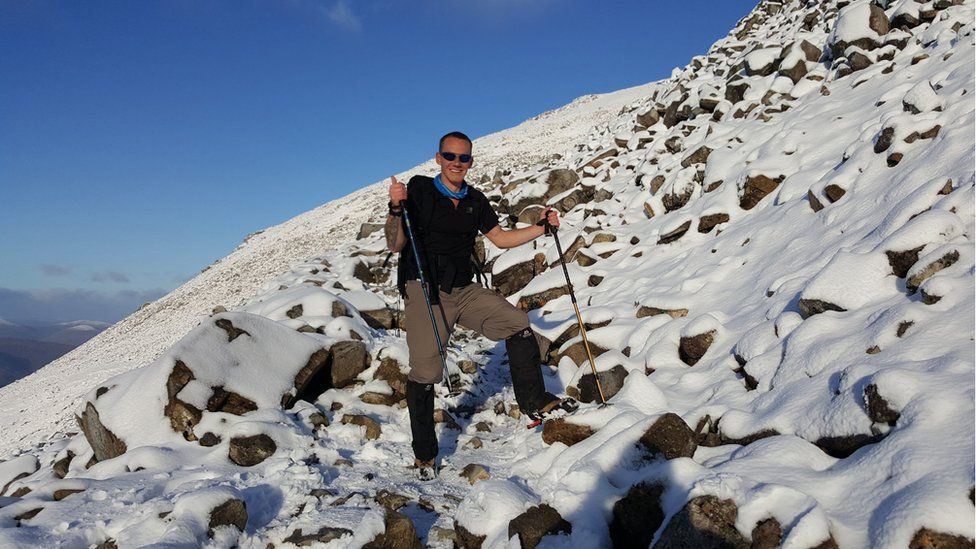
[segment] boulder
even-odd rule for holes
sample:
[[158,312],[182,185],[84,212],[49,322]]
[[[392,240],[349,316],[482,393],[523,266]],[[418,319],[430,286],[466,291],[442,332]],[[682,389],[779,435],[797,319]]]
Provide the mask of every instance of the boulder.
[[536,276],[546,270],[547,267],[544,253],[537,253],[533,259],[516,264],[492,276],[492,283],[496,290],[505,296],[512,295],[523,288]]
[[713,342],[716,332],[711,330],[700,334],[680,338],[679,347],[679,356],[681,360],[689,366],[693,366],[703,357]]
[[958,251],[951,250],[936,260],[928,264],[923,268],[914,271],[907,279],[906,284],[909,294],[913,294],[918,290],[922,283],[936,273],[952,265],[958,261],[960,256]]
[[666,314],[674,318],[679,318],[687,316],[689,311],[683,308],[677,309],[666,309],[641,305],[636,314],[637,318]]
[[824,193],[830,201],[831,203],[835,203],[841,199],[845,195],[847,191],[843,188],[838,185],[834,184],[828,184],[824,189]]
[[677,227],[668,231],[660,236],[657,242],[659,245],[672,243],[676,241],[686,234],[691,225],[691,220],[688,220]]
[[694,547],[698,549],[750,548],[750,544],[735,527],[737,508],[732,499],[721,500],[714,496],[706,495],[693,498],[668,522],[655,548],[665,549]]
[[213,538],[215,529],[222,526],[233,526],[240,532],[244,533],[248,519],[248,516],[245,502],[239,499],[231,498],[211,510],[209,518],[208,531],[208,537]]
[[360,426],[365,428],[365,438],[368,440],[374,440],[379,438],[382,432],[381,427],[377,421],[365,415],[347,414],[342,416],[341,423],[344,424],[351,424]]
[[104,461],[121,455],[127,451],[126,444],[102,424],[99,417],[99,413],[93,404],[89,401],[81,417],[76,419],[94,453],[96,461]]
[[[40,464],[35,456],[27,454],[22,455],[0,463],[0,486],[0,495],[5,495],[12,484],[18,480],[25,478],[39,470]],[[13,495],[13,497],[21,497],[18,495]]]
[[889,264],[892,268],[892,273],[899,278],[905,278],[913,265],[918,261],[919,254],[925,246],[920,246],[912,249],[899,251],[885,251]]
[[784,178],[780,176],[774,179],[761,174],[759,175],[751,175],[746,179],[740,199],[740,207],[745,210],[750,210],[754,207],[765,197],[776,189],[779,184]]
[[465,466],[459,474],[459,476],[468,479],[469,484],[473,485],[480,481],[491,479],[491,476],[488,470],[484,465],[472,463]]
[[563,519],[557,510],[544,503],[530,508],[510,521],[508,527],[508,538],[517,537],[523,549],[536,549],[543,537],[549,535],[570,534],[573,526],[567,521]]
[[648,128],[656,124],[660,119],[660,114],[654,107],[650,107],[637,114],[636,119],[637,124]]
[[455,519],[454,524],[454,530],[456,534],[456,540],[460,549],[481,549],[486,537],[485,535],[475,535],[462,526]]
[[[75,456],[74,452],[68,450],[65,456],[54,463],[52,469],[55,476],[63,479],[67,474],[69,470],[71,462]],[[3,490],[0,490],[0,494],[2,494]]]
[[717,225],[728,222],[730,220],[730,216],[725,213],[717,213],[703,216],[699,219],[698,232],[703,233],[708,233]]
[[395,358],[385,357],[381,359],[380,365],[374,374],[374,379],[379,380],[386,381],[397,397],[405,397],[406,393],[407,376],[402,371],[399,363]]
[[274,454],[277,449],[276,444],[272,438],[265,434],[258,434],[258,435],[243,437],[231,437],[229,445],[228,458],[234,463],[243,467],[248,467],[259,464],[269,457]]
[[372,234],[384,229],[384,224],[368,223],[364,223],[360,225],[360,229],[357,235],[357,241],[365,238]]
[[[581,366],[589,359],[586,352],[586,349],[582,341],[578,341],[559,353],[555,358],[556,365],[562,357],[569,357],[577,366]],[[607,351],[603,348],[589,341],[589,348],[594,360]],[[564,338],[561,335],[553,345],[556,348],[561,347],[560,340]],[[571,336],[566,338],[575,337],[578,333],[578,326],[575,328],[576,332]],[[592,329],[588,325],[587,330]]]
[[665,514],[662,508],[661,499],[665,489],[663,485],[645,481],[631,487],[625,496],[614,504],[612,513],[613,517],[610,526],[610,536],[614,547],[623,548],[644,548],[648,547],[656,532],[665,519]]
[[564,295],[569,295],[569,290],[567,286],[559,286],[534,294],[522,296],[517,303],[517,307],[525,311],[529,311],[543,307],[547,303]]
[[343,528],[330,527],[326,526],[321,528],[314,534],[304,534],[301,528],[294,530],[288,537],[284,538],[283,542],[301,546],[308,546],[316,544],[324,544],[341,538],[344,536],[353,536],[353,531]]
[[[608,400],[614,396],[621,389],[628,374],[628,372],[625,367],[619,364],[608,370],[600,371],[598,373],[604,396]],[[571,386],[567,388],[567,394],[583,402],[597,402],[601,401],[599,389],[592,373],[586,373],[580,379],[576,386]]]
[[846,49],[850,46],[854,46],[863,50],[872,50],[883,45],[885,35],[890,29],[890,24],[887,16],[882,8],[872,3],[863,2],[851,5],[841,10],[835,23],[834,30],[829,39],[829,45],[835,59],[843,56]]
[[395,510],[387,506],[385,517],[385,531],[369,542],[363,545],[363,549],[419,549],[423,548],[412,520]]
[[780,546],[783,532],[780,524],[777,519],[771,517],[766,519],[759,521],[753,529],[751,535],[751,549],[775,549]]
[[360,314],[368,326],[375,329],[385,329],[389,330],[397,327],[395,311],[387,308],[372,310],[359,310]]
[[892,409],[886,400],[880,394],[876,384],[869,384],[864,390],[864,401],[866,405],[868,414],[872,421],[878,423],[885,423],[890,426],[894,426],[900,417],[900,413]]
[[974,540],[962,536],[944,533],[925,528],[920,528],[914,535],[909,545],[909,549],[971,549],[974,545]]
[[305,365],[299,370],[294,379],[295,392],[282,395],[282,408],[289,409],[299,400],[313,402],[318,396],[328,388],[322,372],[326,372],[331,355],[329,349],[321,349],[311,354]]
[[845,312],[845,309],[835,304],[826,301],[814,299],[800,299],[798,303],[798,307],[801,313],[801,316],[805,319],[817,314],[829,311]]
[[662,456],[667,460],[683,457],[692,458],[697,448],[696,434],[684,421],[681,417],[673,413],[666,413],[657,419],[644,433],[639,440],[639,446],[651,457]]
[[370,357],[365,344],[359,341],[340,341],[330,348],[332,386],[338,388],[342,388],[352,384],[360,374],[368,368]]
[[550,445],[556,442],[560,442],[568,446],[571,446],[593,435],[594,433],[593,429],[588,426],[580,425],[572,423],[563,418],[557,418],[545,422],[543,426],[542,438],[544,443]]
[[693,165],[706,163],[708,158],[712,151],[713,150],[705,145],[701,146],[692,153],[684,158],[681,162],[682,168],[687,168]]
[[868,445],[877,443],[884,438],[884,434],[856,434],[852,435],[830,436],[821,437],[813,443],[827,454],[838,459],[845,459],[861,448]]

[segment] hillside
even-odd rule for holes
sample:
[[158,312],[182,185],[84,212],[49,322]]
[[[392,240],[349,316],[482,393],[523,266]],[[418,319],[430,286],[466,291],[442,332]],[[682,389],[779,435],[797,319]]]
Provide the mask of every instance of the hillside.
[[[666,80],[576,102],[474,143],[479,169],[472,179],[486,192],[507,228],[534,219],[545,204],[564,213],[560,238],[610,406],[599,406],[553,239],[503,251],[486,242],[484,256],[493,286],[529,313],[547,363],[546,387],[584,400],[580,412],[531,431],[514,403],[502,345],[461,330],[453,336],[449,359],[466,389],[460,396],[437,395],[442,473],[433,483],[412,480],[409,422],[402,404],[407,347],[397,324],[401,307],[380,233],[368,224],[383,220],[384,181],[248,238],[238,249],[180,288],[29,377],[0,390],[1,447],[11,458],[0,464],[0,545],[156,544],[267,547],[331,542],[335,546],[504,547],[515,537],[522,546],[717,547],[971,547],[974,539],[974,333],[974,242],[976,215],[973,1],[765,1],[713,46]],[[433,171],[430,161],[397,176]]]

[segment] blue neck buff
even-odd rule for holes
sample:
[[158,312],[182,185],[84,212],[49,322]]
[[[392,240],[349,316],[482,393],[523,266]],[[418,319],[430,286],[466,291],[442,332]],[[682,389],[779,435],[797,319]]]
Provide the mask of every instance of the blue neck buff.
[[442,183],[440,174],[434,178],[434,183],[437,189],[445,196],[459,200],[464,198],[467,194],[468,190],[468,185],[463,182],[459,191],[455,192],[449,189]]

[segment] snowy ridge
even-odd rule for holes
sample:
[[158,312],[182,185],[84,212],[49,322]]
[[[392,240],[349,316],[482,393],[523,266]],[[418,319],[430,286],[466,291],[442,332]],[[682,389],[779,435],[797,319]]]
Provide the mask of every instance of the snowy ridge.
[[[560,234],[610,407],[597,407],[593,385],[551,238],[505,252],[486,245],[485,256],[495,287],[528,312],[546,353],[546,388],[585,400],[578,414],[533,432],[515,407],[502,346],[460,329],[453,337],[448,362],[459,371],[464,395],[437,395],[442,472],[434,483],[412,480],[407,413],[402,406],[406,345],[396,326],[399,305],[379,232],[351,238],[359,222],[378,219],[382,182],[330,205],[257,235],[197,279],[221,284],[219,300],[199,289],[184,323],[156,342],[139,335],[143,360],[75,378],[89,393],[60,388],[76,401],[47,425],[25,420],[9,450],[55,435],[0,465],[0,545],[158,544],[260,547],[319,542],[341,547],[425,544],[436,547],[553,546],[687,546],[882,547],[973,546],[974,520],[974,291],[976,216],[973,0],[780,2],[766,0],[709,50],[665,81],[577,102],[476,142],[480,182],[508,227],[532,220],[546,203],[565,213]],[[73,413],[82,418],[86,435],[65,436],[49,426]],[[337,228],[330,237],[312,237],[327,217]],[[135,352],[118,332],[115,352]],[[36,374],[19,386],[42,391]],[[284,261],[280,249],[303,246],[307,246]],[[161,323],[146,315],[145,334]],[[218,303],[232,311],[207,316]],[[314,238],[334,239],[314,251]]]

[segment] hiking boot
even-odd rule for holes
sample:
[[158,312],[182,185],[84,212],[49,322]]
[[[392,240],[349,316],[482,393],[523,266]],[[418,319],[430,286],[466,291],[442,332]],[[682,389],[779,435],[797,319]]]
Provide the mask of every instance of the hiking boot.
[[435,458],[427,461],[422,461],[418,459],[415,459],[414,466],[418,480],[423,481],[430,481],[436,478],[438,473],[438,469]]
[[538,410],[527,413],[531,423],[538,423],[553,418],[571,414],[579,408],[579,402],[572,398],[568,397],[560,399],[555,398],[542,408]]

